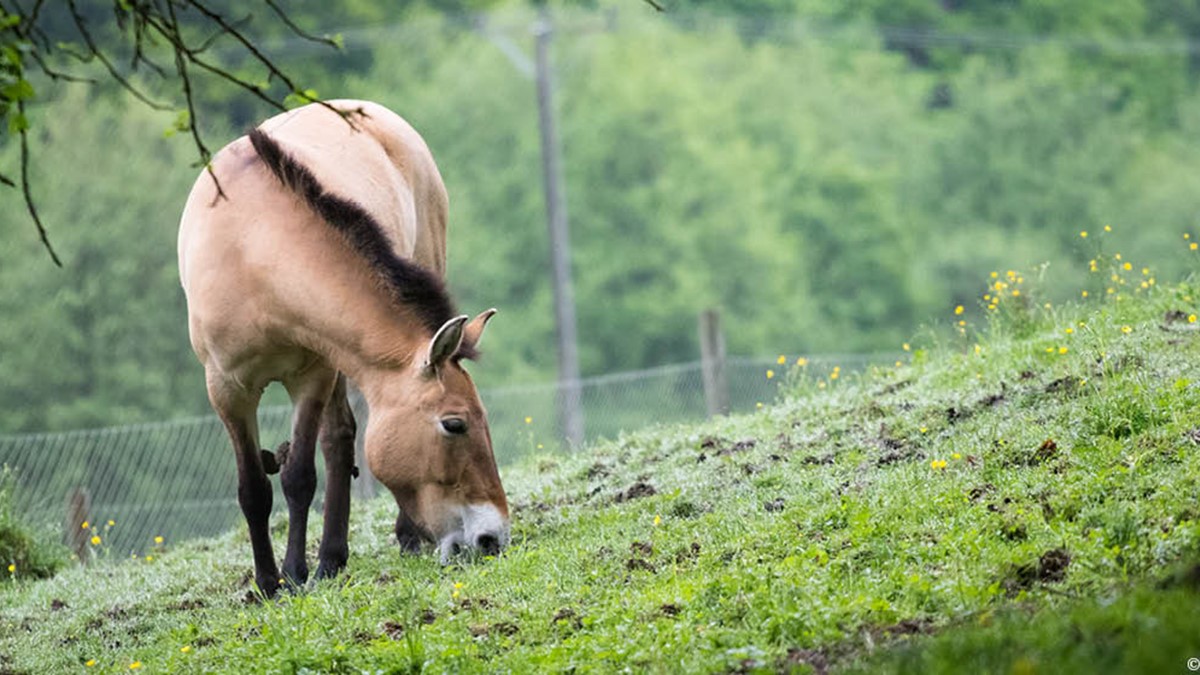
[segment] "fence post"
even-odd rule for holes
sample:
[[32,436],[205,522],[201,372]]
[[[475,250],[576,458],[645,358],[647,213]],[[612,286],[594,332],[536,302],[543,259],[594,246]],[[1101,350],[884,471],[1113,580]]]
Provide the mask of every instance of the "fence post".
[[82,526],[89,521],[89,515],[91,504],[90,494],[86,487],[75,487],[68,494],[67,501],[65,527],[65,542],[81,563],[85,563],[89,560],[90,554],[88,547],[91,532]]
[[724,338],[720,326],[720,316],[716,309],[710,309],[702,312],[699,317],[699,328],[704,392],[708,415],[713,416],[727,414],[730,409],[729,391],[726,375],[726,354]]

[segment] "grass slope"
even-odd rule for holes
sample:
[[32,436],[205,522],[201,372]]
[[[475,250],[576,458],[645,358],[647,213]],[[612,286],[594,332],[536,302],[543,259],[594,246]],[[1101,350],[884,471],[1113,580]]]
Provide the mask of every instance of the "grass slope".
[[549,671],[747,672],[791,669],[920,672],[1184,672],[1187,658],[1200,657],[1200,617],[1195,564],[1200,558],[1200,334],[1188,319],[1200,295],[1187,285],[1159,289],[1087,309],[1037,310],[997,323],[979,344],[964,335],[906,364],[857,377],[793,370],[780,403],[751,415],[633,434],[571,456],[546,459],[504,475],[514,509],[514,544],[498,559],[442,568],[432,556],[402,557],[390,537],[394,508],[388,499],[355,506],[350,565],[343,578],[265,604],[247,601],[251,558],[244,533],[167,548],[151,560],[69,569],[48,580],[12,582],[0,589],[0,670],[37,673],[81,670],[179,672],[526,672]]

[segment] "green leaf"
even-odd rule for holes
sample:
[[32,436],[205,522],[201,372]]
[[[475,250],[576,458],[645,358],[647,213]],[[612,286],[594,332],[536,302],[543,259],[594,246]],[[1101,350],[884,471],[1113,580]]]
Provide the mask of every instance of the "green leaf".
[[30,127],[27,117],[22,114],[18,113],[10,116],[8,127],[10,134],[19,134],[29,129]]
[[299,107],[320,99],[318,93],[313,89],[304,89],[306,90],[290,93],[284,100],[284,106],[289,109]]
[[34,97],[35,91],[29,81],[24,79],[20,79],[15,82],[0,87],[0,97],[12,101],[28,100]]

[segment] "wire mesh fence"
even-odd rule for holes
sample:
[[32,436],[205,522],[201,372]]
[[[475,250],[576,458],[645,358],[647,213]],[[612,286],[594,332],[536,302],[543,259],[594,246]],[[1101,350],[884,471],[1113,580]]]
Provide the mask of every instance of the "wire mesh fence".
[[[240,523],[241,514],[236,501],[236,469],[224,427],[215,416],[93,430],[0,436],[0,463],[15,475],[16,503],[23,518],[46,525],[60,521],[69,533],[82,519],[68,517],[70,497],[87,494],[89,526],[100,527],[104,550],[126,555],[151,549],[155,536],[170,541],[219,534]],[[585,378],[580,381],[587,443],[649,425],[701,420],[707,413],[699,361]],[[489,416],[496,457],[502,469],[539,454],[588,451],[566,446],[557,430],[558,384],[551,383],[497,388],[481,391]],[[726,360],[732,413],[747,412],[776,399],[784,368],[770,358],[732,358]],[[291,409],[283,405],[259,410],[260,442],[270,449],[289,437]],[[892,360],[886,354],[811,357],[807,367],[818,374],[838,364],[845,372]],[[369,497],[379,492],[365,469],[353,487],[358,497]],[[369,412],[360,396],[351,398],[361,431]],[[284,503],[276,480],[276,506]],[[766,378],[768,367],[780,371],[777,377]],[[318,488],[316,508],[321,508],[321,492]]]

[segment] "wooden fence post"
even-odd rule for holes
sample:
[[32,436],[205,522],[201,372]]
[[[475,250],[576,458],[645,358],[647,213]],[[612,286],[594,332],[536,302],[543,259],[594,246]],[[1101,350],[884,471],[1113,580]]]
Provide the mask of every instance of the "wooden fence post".
[[84,524],[89,522],[89,514],[91,506],[90,492],[84,487],[75,487],[68,493],[67,502],[64,538],[67,545],[81,563],[86,563],[90,557],[90,550],[88,546],[91,534],[89,529],[84,528]]
[[729,390],[726,375],[726,355],[724,338],[721,330],[719,312],[710,308],[701,313],[699,319],[699,328],[704,392],[708,415],[712,416],[728,414],[730,408]]

